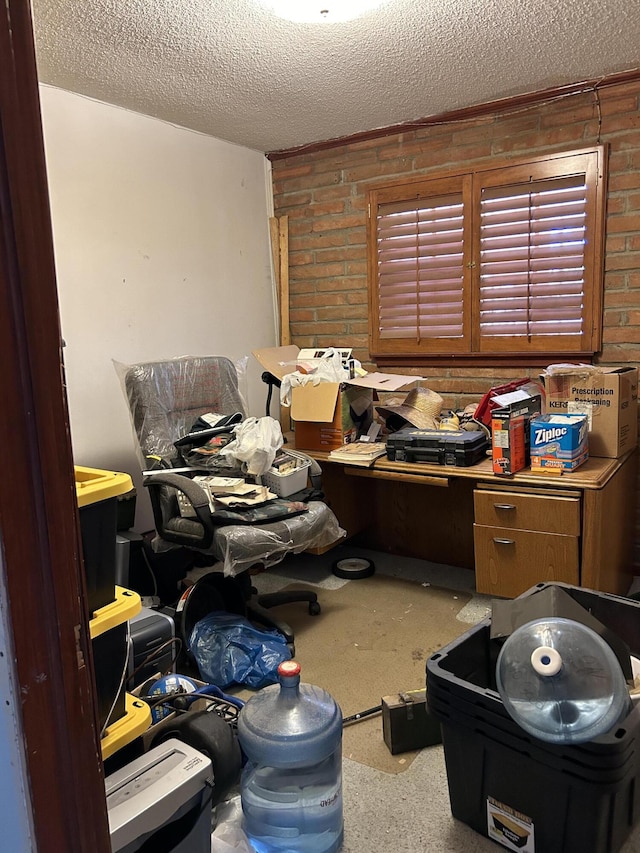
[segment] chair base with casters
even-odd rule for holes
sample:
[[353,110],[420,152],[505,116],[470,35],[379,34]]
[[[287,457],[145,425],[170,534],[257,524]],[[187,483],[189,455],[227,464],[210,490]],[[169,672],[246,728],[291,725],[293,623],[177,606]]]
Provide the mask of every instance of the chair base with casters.
[[293,654],[295,653],[294,642],[294,633],[289,625],[269,612],[272,608],[293,603],[308,603],[308,613],[313,616],[320,615],[321,607],[316,592],[304,590],[285,590],[276,592],[259,594],[255,587],[251,585],[250,596],[247,601],[247,614],[249,619],[265,627],[277,630],[284,636]]
[[241,615],[265,629],[277,631],[284,636],[292,655],[295,655],[294,633],[291,627],[284,621],[269,612],[271,608],[287,604],[300,602],[308,604],[309,615],[317,615],[322,611],[315,592],[304,590],[286,590],[273,593],[259,594],[251,582],[250,572],[244,572],[235,576],[226,576],[218,571],[210,571],[200,577],[182,596],[181,617],[179,621],[179,631],[187,654],[190,635],[195,624],[215,609]]

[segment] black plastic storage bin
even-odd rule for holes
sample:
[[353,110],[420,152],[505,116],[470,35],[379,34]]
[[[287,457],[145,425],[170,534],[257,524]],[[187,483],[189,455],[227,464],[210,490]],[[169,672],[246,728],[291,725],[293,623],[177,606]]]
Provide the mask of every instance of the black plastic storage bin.
[[76,497],[78,502],[88,607],[90,616],[113,601],[115,592],[116,558],[116,538],[118,523],[118,497],[134,489],[129,474],[75,466]]
[[94,664],[96,694],[98,706],[99,725],[101,732],[108,726],[112,725],[124,716],[126,711],[125,694],[129,652],[129,619],[141,611],[141,599],[137,593],[120,587],[115,587],[115,598],[110,604],[97,611],[89,624]]
[[[640,708],[634,707],[614,730],[583,744],[556,744],[538,740],[523,730],[508,714],[496,689],[495,669],[500,644],[490,639],[491,622],[489,617],[432,656],[427,663],[427,694],[430,711],[441,724],[452,815],[477,831],[510,849],[531,853],[616,853],[625,842],[640,814]],[[541,584],[525,592],[521,598],[552,586],[558,586],[625,642],[635,656],[640,650],[640,602],[564,584]]]

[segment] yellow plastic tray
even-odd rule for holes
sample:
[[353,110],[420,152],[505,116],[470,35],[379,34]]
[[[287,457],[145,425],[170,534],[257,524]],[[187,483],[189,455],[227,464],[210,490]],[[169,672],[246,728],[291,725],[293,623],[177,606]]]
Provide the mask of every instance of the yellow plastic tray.
[[127,493],[133,489],[132,479],[129,474],[79,466],[74,466],[77,500],[79,508],[83,506]]
[[89,626],[90,636],[92,640],[109,630],[127,621],[138,614],[141,610],[141,596],[135,592],[115,585],[115,599],[107,605],[95,611],[94,616],[90,621]]
[[151,710],[148,704],[139,698],[127,693],[125,697],[125,714],[106,729],[101,741],[102,758],[105,760],[147,730],[151,724]]

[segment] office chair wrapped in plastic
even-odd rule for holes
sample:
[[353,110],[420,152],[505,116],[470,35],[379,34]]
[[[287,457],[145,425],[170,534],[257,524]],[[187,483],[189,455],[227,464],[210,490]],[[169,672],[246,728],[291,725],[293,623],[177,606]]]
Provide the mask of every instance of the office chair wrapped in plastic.
[[[330,547],[345,535],[334,514],[323,501],[312,499],[318,492],[313,490],[270,502],[261,510],[266,517],[255,521],[255,513],[223,509],[211,511],[208,494],[188,474],[172,472],[171,468],[206,467],[207,472],[230,476],[242,473],[216,454],[212,458],[198,453],[184,436],[193,435],[193,426],[203,416],[231,417],[234,424],[246,415],[246,407],[238,386],[236,366],[226,357],[208,356],[204,357],[183,357],[132,365],[115,364],[128,402],[142,470],[156,469],[142,481],[149,492],[157,535],[153,543],[154,550],[161,551],[171,547],[183,546],[198,555],[197,564],[207,565],[229,577],[237,577],[247,588],[248,569],[258,566],[267,568],[280,562],[287,554]],[[288,591],[258,597],[257,602],[263,609],[291,601],[308,601],[310,612],[319,612],[315,593]],[[190,518],[180,511],[178,493],[186,497],[192,508]],[[261,622],[271,624],[286,633],[281,623],[260,612]],[[316,491],[319,468],[314,461],[313,467]]]

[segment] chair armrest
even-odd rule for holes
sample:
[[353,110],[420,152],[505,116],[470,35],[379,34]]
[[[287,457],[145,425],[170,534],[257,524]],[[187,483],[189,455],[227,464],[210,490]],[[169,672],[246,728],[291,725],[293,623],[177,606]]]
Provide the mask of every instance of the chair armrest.
[[[211,515],[208,496],[200,486],[188,477],[183,475],[162,471],[143,477],[143,484],[149,491],[155,521],[158,534],[163,538],[172,542],[194,548],[207,549],[212,545],[215,528]],[[162,506],[162,486],[168,486],[184,493],[192,505],[196,515],[196,520],[192,519],[187,520],[190,524],[185,524],[185,530],[177,532],[173,529],[167,528]]]

